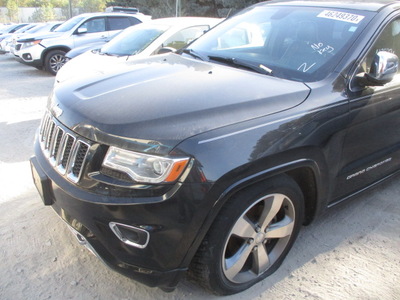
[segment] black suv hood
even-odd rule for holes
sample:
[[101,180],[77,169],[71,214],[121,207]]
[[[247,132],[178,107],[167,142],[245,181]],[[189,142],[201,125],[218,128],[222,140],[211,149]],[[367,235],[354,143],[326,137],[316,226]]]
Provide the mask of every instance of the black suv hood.
[[302,83],[285,80],[234,68],[187,58],[174,54],[169,54],[127,63],[120,70],[107,72],[86,78],[73,79],[56,86],[50,106],[63,124],[86,138],[103,143],[116,143],[129,148],[138,148],[133,145],[152,143],[168,146],[158,152],[166,152],[183,140],[198,134],[222,127],[271,114],[294,107],[304,101],[310,91],[308,87]]

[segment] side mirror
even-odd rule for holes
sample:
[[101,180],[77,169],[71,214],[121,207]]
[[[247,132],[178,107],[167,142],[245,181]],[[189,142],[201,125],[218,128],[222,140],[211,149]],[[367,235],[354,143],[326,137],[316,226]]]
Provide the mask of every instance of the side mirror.
[[87,33],[88,29],[87,31],[87,28],[78,28],[77,30],[77,34],[82,34]]
[[370,72],[357,75],[356,80],[357,85],[365,87],[368,86],[382,86],[392,81],[398,70],[399,64],[399,58],[395,54],[385,51],[379,51],[374,57],[370,68]]
[[157,54],[162,54],[174,52],[176,51],[176,49],[171,47],[164,47],[160,48],[157,52]]

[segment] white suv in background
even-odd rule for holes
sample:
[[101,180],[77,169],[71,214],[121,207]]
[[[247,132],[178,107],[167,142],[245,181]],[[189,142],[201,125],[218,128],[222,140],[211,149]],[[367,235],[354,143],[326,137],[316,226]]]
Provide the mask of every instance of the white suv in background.
[[91,13],[89,14],[81,14],[70,19],[64,23],[53,32],[41,35],[32,35],[19,40],[16,49],[15,56],[19,62],[41,69],[45,67],[45,70],[55,75],[64,63],[64,57],[65,53],[76,47],[86,44],[110,39],[122,30],[130,26],[138,24],[151,19],[151,17],[138,13],[133,14],[119,13]]

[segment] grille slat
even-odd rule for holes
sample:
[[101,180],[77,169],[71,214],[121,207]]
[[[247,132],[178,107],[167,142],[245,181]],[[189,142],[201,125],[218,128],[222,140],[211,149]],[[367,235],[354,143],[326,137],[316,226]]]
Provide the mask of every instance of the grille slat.
[[43,134],[41,140],[46,143],[49,137],[48,136],[49,130],[51,125],[52,125],[49,118],[46,118],[44,123]]
[[55,165],[56,161],[56,156],[57,158],[59,148],[62,138],[65,133],[62,129],[58,127],[55,134],[54,141],[52,144],[52,147],[50,153],[51,153],[50,156],[52,164]]
[[87,152],[89,147],[85,144],[82,144],[82,142],[79,146],[74,164],[72,168],[72,174],[77,177],[78,177],[81,169],[86,157]]
[[67,166],[68,161],[70,157],[71,150],[74,145],[75,141],[75,138],[68,134],[66,134],[65,136],[64,134],[61,144],[62,144],[59,159],[56,160],[59,162],[59,167],[62,173],[65,173]]
[[66,176],[72,182],[77,183],[82,175],[82,170],[86,160],[87,155],[89,151],[90,145],[72,133],[68,133],[49,116],[48,112],[43,118],[39,132],[40,134],[39,138],[42,149],[52,166],[62,175]]
[[52,140],[55,127],[55,125],[56,124],[53,123],[49,124],[48,134],[47,135],[45,143],[46,141],[46,149],[50,149],[50,147]]

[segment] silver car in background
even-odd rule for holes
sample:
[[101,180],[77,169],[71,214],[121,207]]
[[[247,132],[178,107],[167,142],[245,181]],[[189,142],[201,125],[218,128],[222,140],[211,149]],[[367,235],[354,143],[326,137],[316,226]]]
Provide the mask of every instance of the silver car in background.
[[5,54],[9,52],[10,46],[10,40],[11,42],[13,36],[17,34],[22,34],[28,30],[33,28],[37,26],[38,25],[34,23],[28,24],[30,23],[26,23],[21,26],[13,28],[16,30],[10,30],[8,33],[7,30],[0,35],[0,54]]
[[19,62],[41,69],[43,68],[54,76],[63,65],[65,53],[76,47],[110,38],[125,28],[150,20],[150,16],[147,16],[140,13],[131,14],[121,13],[90,13],[88,14],[82,14],[74,17],[65,22],[52,33],[35,35],[28,38],[23,38],[17,41],[22,44],[16,54]]
[[45,33],[52,32],[57,28],[64,22],[62,21],[53,21],[55,22],[38,23],[32,28],[28,30],[23,33],[15,33],[10,37],[7,39],[6,43],[8,43],[8,47],[9,47],[8,51],[12,54],[15,55],[17,44],[22,45],[16,41],[22,38],[26,38],[34,34]]
[[223,19],[214,18],[192,17],[181,17],[177,18],[165,18],[153,20],[124,30],[109,42],[103,45],[98,45],[97,48],[86,52],[72,59],[65,64],[58,73],[56,77],[56,83],[60,83],[72,78],[79,78],[83,76],[88,76],[92,74],[102,74],[115,71],[130,65],[136,59],[169,52],[173,52],[184,47],[188,44],[202,35],[211,28],[220,23]]

